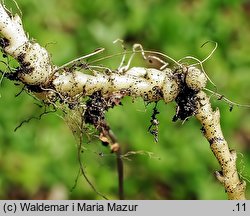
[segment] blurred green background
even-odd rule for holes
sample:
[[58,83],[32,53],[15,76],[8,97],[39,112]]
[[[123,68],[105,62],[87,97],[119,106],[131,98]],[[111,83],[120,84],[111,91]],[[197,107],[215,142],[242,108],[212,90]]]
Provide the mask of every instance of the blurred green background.
[[[218,91],[235,102],[250,104],[249,88],[250,84],[250,2],[237,0],[178,0],[106,0],[16,0],[21,10],[25,29],[31,37],[48,49],[55,64],[61,65],[72,59],[89,53],[99,47],[106,47],[106,53],[116,53],[122,49],[111,42],[118,38],[124,39],[127,48],[131,48],[134,43],[141,43],[145,49],[160,51],[176,59],[191,55],[201,59],[205,58],[213,48],[213,43],[201,48],[201,44],[209,40],[216,41],[219,47],[214,54],[204,65],[205,69],[210,77],[217,85]],[[184,123],[171,121],[175,111],[175,104],[159,103],[159,142],[155,144],[153,136],[147,133],[154,104],[146,106],[141,99],[133,101],[129,98],[125,98],[122,106],[116,107],[107,113],[107,119],[120,141],[124,152],[142,150],[154,153],[152,157],[137,154],[128,160],[124,160],[125,172],[124,186],[126,199],[227,199],[223,186],[213,177],[213,172],[220,168],[200,130],[201,126],[193,117]],[[26,93],[14,97],[22,88],[5,79],[1,82],[0,91],[0,199],[100,199],[83,178],[79,178],[76,186],[72,191],[79,169],[76,145],[74,137],[64,121],[55,113],[47,115],[40,120],[32,120],[14,132],[14,128],[24,120],[32,116],[37,116],[44,111],[36,105],[36,101]],[[220,108],[222,129],[230,147],[238,152],[238,169],[243,178],[250,179],[250,109],[235,107],[231,113],[227,104],[211,96],[212,106]],[[99,191],[111,199],[117,199],[117,187],[116,158],[95,139],[92,143],[85,143],[89,150],[83,154],[83,162],[88,176]],[[18,11],[11,0],[6,1],[7,8]],[[117,67],[121,58],[112,58],[113,69]],[[250,185],[248,181],[247,198],[250,198]],[[102,152],[103,156],[98,155]]]

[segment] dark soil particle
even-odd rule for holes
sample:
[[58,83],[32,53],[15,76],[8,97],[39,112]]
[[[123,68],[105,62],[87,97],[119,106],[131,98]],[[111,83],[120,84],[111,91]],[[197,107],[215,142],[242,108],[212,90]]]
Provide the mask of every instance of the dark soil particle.
[[185,75],[183,74],[177,74],[177,79],[179,80],[181,88],[180,87],[180,91],[175,100],[177,104],[177,110],[175,115],[172,120],[175,122],[179,119],[182,120],[188,119],[187,118],[194,115],[197,109],[197,96],[196,96],[198,92],[197,90],[194,90],[188,87],[185,82]]

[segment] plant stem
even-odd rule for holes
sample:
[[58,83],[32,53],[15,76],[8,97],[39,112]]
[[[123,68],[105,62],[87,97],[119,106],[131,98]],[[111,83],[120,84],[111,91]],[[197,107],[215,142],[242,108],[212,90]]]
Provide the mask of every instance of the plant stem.
[[123,162],[121,156],[121,146],[117,152],[116,151],[117,165],[118,181],[119,194],[119,198],[120,200],[124,200],[124,174],[123,176],[124,171],[123,166]]

